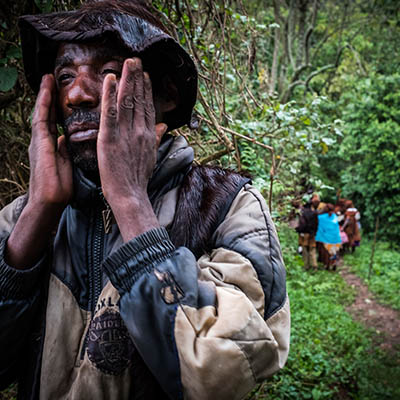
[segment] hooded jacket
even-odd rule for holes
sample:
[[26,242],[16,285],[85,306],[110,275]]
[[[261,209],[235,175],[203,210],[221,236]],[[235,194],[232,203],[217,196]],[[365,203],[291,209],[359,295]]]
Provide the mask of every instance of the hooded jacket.
[[259,382],[271,375],[284,365],[288,354],[290,325],[289,306],[285,284],[285,273],[278,239],[263,198],[243,176],[222,169],[192,166],[193,153],[183,138],[167,137],[160,146],[158,162],[149,186],[149,195],[161,227],[145,233],[124,244],[115,223],[106,235],[101,216],[104,205],[98,189],[76,170],[74,202],[65,209],[49,251],[35,266],[25,271],[16,270],[5,263],[4,254],[7,239],[26,202],[23,196],[0,211],[0,381],[3,388],[17,379],[19,383],[19,399],[162,399],[241,399]]

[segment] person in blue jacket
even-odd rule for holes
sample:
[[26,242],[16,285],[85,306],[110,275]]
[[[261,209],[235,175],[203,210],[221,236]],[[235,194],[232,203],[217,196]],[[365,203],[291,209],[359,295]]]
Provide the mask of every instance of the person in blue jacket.
[[334,205],[327,203],[322,213],[318,215],[318,230],[315,239],[318,243],[319,254],[321,259],[327,270],[331,269],[336,270],[341,241],[338,217],[334,211]]

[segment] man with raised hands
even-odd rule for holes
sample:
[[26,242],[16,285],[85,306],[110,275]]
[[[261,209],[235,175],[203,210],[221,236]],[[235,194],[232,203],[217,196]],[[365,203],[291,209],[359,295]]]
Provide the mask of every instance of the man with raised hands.
[[26,78],[37,96],[32,125],[29,192],[0,211],[0,383],[3,388],[17,380],[20,399],[241,399],[257,384],[281,368],[286,361],[289,348],[290,318],[284,268],[278,239],[264,200],[248,179],[236,173],[219,168],[193,165],[193,151],[182,137],[174,137],[166,132],[190,123],[197,92],[197,71],[190,57],[140,0],[103,0],[87,3],[75,11],[20,17],[20,27]]

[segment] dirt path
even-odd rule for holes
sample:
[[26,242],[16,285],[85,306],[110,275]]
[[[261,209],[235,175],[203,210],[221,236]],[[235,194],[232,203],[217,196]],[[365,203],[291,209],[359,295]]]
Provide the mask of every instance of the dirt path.
[[374,296],[360,278],[356,275],[350,272],[349,267],[341,265],[339,271],[346,283],[355,289],[356,293],[355,301],[349,306],[346,309],[354,318],[370,328],[374,329],[377,334],[377,342],[382,349],[390,352],[394,350],[400,350],[400,312],[394,310],[388,306],[384,306],[380,304],[375,300]]

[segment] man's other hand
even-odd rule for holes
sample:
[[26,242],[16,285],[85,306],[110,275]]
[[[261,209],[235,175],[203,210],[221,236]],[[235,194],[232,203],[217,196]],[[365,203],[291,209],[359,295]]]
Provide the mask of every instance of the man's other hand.
[[64,135],[57,139],[57,133],[55,109],[55,81],[53,75],[48,74],[43,76],[38,96],[36,102],[32,122],[32,136],[29,148],[30,172],[29,197],[29,203],[37,207],[52,208],[58,208],[61,212],[71,199],[73,190],[72,179],[72,166],[67,152]]
[[147,186],[156,162],[158,146],[163,135],[167,129],[167,125],[161,123],[156,125],[151,83],[148,73],[143,72],[141,59],[135,58],[126,60],[123,67],[121,78],[118,85],[115,75],[109,73],[104,80],[102,98],[100,129],[97,144],[98,163],[103,194],[109,203],[113,211],[124,240],[128,240],[149,229],[156,227],[158,223],[150,204],[147,193]]
[[37,262],[46,250],[50,236],[57,225],[64,209],[70,200],[73,192],[72,175],[72,167],[68,156],[64,136],[57,138],[57,133],[55,111],[55,83],[53,75],[45,75],[42,79],[40,90],[37,99],[32,121],[32,136],[29,149],[30,171],[30,177],[28,201],[21,214],[8,240],[6,250],[6,263],[18,269],[28,269]]

